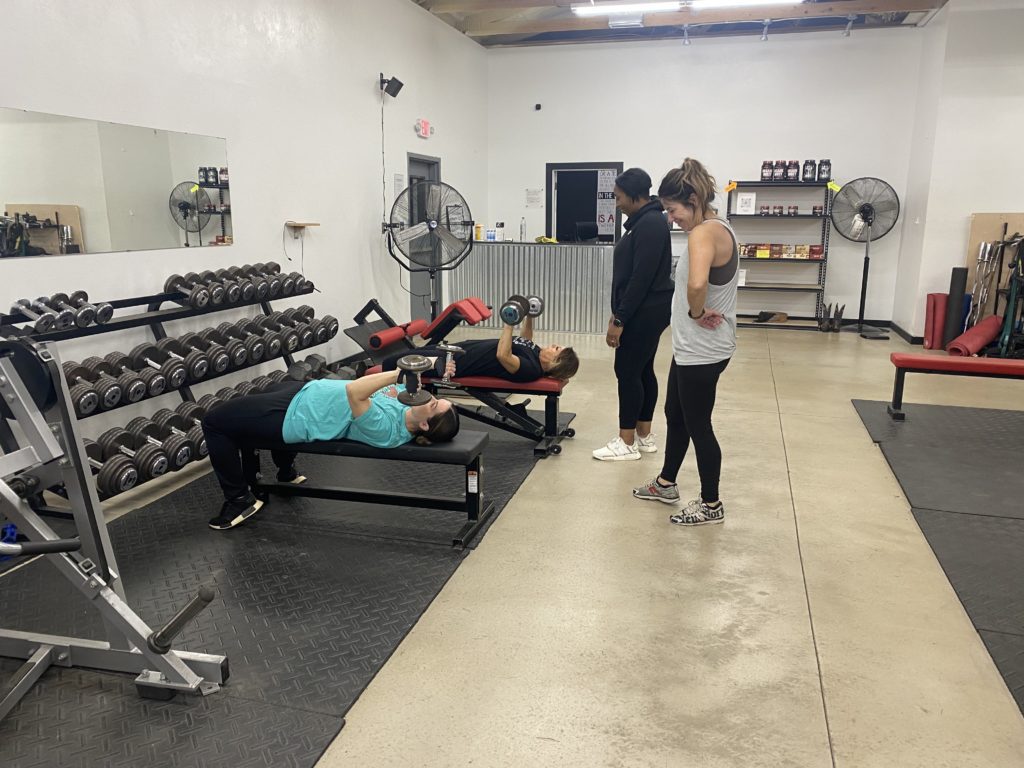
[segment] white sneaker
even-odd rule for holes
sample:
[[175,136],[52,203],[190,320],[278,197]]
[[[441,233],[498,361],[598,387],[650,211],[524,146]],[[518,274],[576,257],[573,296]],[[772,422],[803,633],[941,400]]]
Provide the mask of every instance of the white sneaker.
[[643,453],[654,453],[658,451],[658,448],[655,441],[655,435],[651,433],[646,436],[646,437],[638,435],[636,437],[636,444],[639,451]]
[[621,437],[617,437],[605,446],[592,452],[593,457],[598,460],[605,461],[629,461],[641,459],[640,451],[635,444],[631,445],[625,443]]

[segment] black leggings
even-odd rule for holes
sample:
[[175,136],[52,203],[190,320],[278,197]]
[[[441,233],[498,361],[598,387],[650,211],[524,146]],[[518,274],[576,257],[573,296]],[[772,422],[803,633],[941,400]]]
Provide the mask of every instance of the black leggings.
[[[241,447],[246,443],[281,442],[284,419],[289,404],[305,383],[296,381],[283,381],[259,393],[236,398],[216,406],[203,417],[202,424],[212,467],[227,499],[238,499],[249,495],[251,485],[257,481],[259,466],[256,450]],[[296,453],[276,450],[271,452],[275,465],[280,469],[292,466]]]
[[640,308],[624,328],[619,345],[615,350],[614,370],[618,383],[619,429],[635,429],[637,421],[646,422],[652,421],[658,398],[658,381],[653,367],[661,335],[669,325],[671,314],[671,304],[665,301],[663,304]]
[[387,372],[392,371],[397,369],[398,360],[407,355],[416,354],[432,357],[436,356],[438,359],[431,374],[429,371],[427,375],[443,376],[446,366],[446,352],[439,349],[437,345],[426,345],[413,349],[407,349],[384,358],[381,363],[382,367],[382,371]]
[[701,484],[701,499],[706,502],[718,501],[722,456],[720,447],[712,427],[712,414],[715,403],[718,379],[729,363],[728,359],[716,363],[700,365],[679,365],[673,360],[670,371],[665,411],[668,429],[664,464],[660,476],[664,480],[674,483],[691,441],[694,445]]

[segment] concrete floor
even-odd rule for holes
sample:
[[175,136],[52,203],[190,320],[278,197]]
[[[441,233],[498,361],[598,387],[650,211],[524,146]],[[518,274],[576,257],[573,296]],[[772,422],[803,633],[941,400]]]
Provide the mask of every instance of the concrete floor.
[[[901,342],[868,342],[855,336],[758,329],[742,331],[739,350],[721,382],[715,425],[725,454],[722,491],[727,510],[725,525],[683,530],[668,523],[669,506],[632,500],[629,490],[660,470],[660,454],[620,465],[595,462],[589,453],[616,433],[616,411],[611,356],[601,337],[540,336],[546,342],[572,343],[583,357],[582,371],[563,397],[565,409],[577,412],[577,436],[559,456],[542,461],[347,716],[347,725],[318,766],[642,766],[738,768],[790,766],[1007,768],[1024,765],[1024,721],[921,533],[892,474],[855,414],[850,398],[888,399],[893,377],[888,352],[910,348]],[[1020,383],[948,377],[909,377],[907,401],[1019,409]],[[686,499],[697,493],[695,466],[689,456],[680,480]],[[666,338],[657,368],[663,375],[669,362]]]

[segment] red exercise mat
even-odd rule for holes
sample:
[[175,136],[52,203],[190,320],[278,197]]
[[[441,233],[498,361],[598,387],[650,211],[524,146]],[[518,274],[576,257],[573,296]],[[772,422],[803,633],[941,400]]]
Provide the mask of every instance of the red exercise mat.
[[986,318],[952,341],[947,347],[949,354],[955,356],[973,356],[997,338],[1001,331],[1003,323],[1002,317],[991,316]]

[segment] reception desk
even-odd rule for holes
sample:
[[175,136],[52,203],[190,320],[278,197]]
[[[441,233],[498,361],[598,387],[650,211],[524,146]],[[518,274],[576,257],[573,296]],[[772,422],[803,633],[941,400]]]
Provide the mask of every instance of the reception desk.
[[[478,296],[496,309],[511,294],[538,295],[545,300],[545,312],[537,325],[539,329],[564,332],[605,333],[609,317],[613,245],[597,245],[475,242],[470,255],[458,268],[445,274],[445,294],[448,301],[467,296]],[[501,328],[495,314],[482,327]]]

